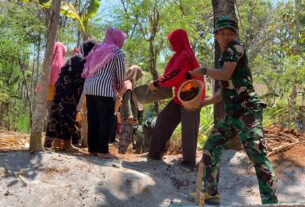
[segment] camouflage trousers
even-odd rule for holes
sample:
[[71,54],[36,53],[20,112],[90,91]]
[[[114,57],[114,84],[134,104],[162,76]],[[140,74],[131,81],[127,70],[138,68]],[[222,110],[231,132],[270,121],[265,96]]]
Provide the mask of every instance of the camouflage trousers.
[[120,135],[119,139],[118,150],[120,154],[125,154],[129,145],[131,142],[133,134],[133,125],[128,122],[127,119],[122,119],[122,122],[120,126]]
[[258,181],[261,198],[263,204],[274,203],[278,202],[276,194],[276,186],[274,174],[272,166],[268,158],[267,157],[266,148],[262,126],[262,110],[244,112],[240,117],[234,117],[231,115],[227,115],[220,121],[214,127],[205,144],[203,152],[202,160],[205,166],[204,178],[204,184],[208,193],[212,195],[218,193],[219,172],[220,166],[220,161],[222,150],[227,148],[229,146],[231,137],[238,135],[241,142],[248,156],[253,163],[255,168]]

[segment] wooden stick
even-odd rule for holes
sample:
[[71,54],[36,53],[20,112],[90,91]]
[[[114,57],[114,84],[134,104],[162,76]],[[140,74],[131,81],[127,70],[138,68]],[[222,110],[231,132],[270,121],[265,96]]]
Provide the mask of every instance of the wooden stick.
[[205,194],[201,192],[200,193],[200,198],[199,207],[204,207],[205,201]]
[[298,139],[294,137],[281,132],[278,133],[289,138],[295,141],[295,143],[299,142],[299,140]]
[[[197,184],[196,188],[195,201],[196,204],[200,204],[198,205],[201,206],[202,200],[200,199],[201,197],[202,180],[203,174],[203,165],[204,165],[202,161],[200,162],[199,163],[198,173],[197,180]],[[203,202],[204,204],[204,201]]]

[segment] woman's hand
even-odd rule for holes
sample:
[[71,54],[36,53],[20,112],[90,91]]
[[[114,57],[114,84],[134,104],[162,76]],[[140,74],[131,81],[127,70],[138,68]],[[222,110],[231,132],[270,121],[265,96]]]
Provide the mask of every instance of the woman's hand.
[[133,119],[134,121],[133,117],[128,117],[127,122],[131,125],[133,125]]
[[121,96],[118,96],[118,98],[115,102],[115,112],[118,112],[120,107],[122,104],[122,100],[123,100]]
[[188,72],[191,76],[198,77],[202,76],[200,69],[200,68],[200,67],[193,70]]
[[157,91],[157,88],[154,86],[153,81],[150,81],[149,85],[148,86],[148,90],[152,92],[152,93],[156,93],[154,92]]
[[138,121],[131,116],[129,118],[128,116],[127,122],[131,125],[137,125],[138,123]]

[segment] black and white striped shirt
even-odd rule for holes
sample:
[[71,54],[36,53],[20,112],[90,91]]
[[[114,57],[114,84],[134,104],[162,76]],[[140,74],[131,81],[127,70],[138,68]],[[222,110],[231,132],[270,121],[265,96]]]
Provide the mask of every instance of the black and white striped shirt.
[[86,79],[85,81],[83,94],[86,95],[91,95],[107,97],[116,97],[117,92],[121,90],[123,86],[124,82],[125,74],[125,68],[124,55],[121,49],[117,49],[119,50],[116,50],[115,54],[112,60],[101,69],[92,77]]

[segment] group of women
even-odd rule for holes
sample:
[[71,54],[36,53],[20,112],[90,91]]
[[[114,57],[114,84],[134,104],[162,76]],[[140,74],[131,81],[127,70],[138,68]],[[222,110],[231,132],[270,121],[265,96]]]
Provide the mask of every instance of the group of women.
[[[190,77],[204,82],[203,75],[207,75],[216,80],[222,81],[222,88],[211,99],[205,100],[205,89],[201,93],[202,102],[201,106],[216,103],[224,99],[226,110],[226,117],[215,126],[204,147],[202,159],[207,170],[204,175],[206,192],[206,198],[221,198],[218,191],[219,169],[219,164],[221,152],[225,147],[233,132],[240,131],[240,138],[250,158],[255,165],[259,182],[260,190],[263,203],[277,203],[273,169],[266,155],[261,123],[261,105],[252,85],[252,80],[244,48],[237,40],[237,25],[235,21],[227,17],[222,17],[217,22],[214,34],[223,54],[216,69],[201,68],[190,45],[187,33],[182,29],[177,29],[168,35],[170,46],[174,54],[169,61],[162,76],[149,83],[149,88],[153,93],[159,87],[174,87],[175,96],[159,114],[151,137],[148,156],[151,159],[161,159],[166,150],[167,143],[176,127],[181,123],[182,133],[182,146],[183,158],[181,165],[194,170],[196,163],[196,153],[198,133],[200,121],[200,109],[189,111],[184,108],[178,98],[178,88]],[[122,120],[118,153],[125,154],[132,135],[133,125],[137,124],[138,111],[143,111],[143,106],[137,101],[133,91],[137,82],[144,73],[139,66],[132,66],[125,72],[124,55],[122,49],[127,36],[124,32],[114,28],[109,28],[106,32],[104,41],[100,44],[93,41],[85,41],[81,46],[79,52],[71,57],[62,68],[58,79],[55,85],[55,94],[51,107],[46,136],[53,138],[53,146],[73,151],[75,149],[71,143],[72,136],[75,131],[76,107],[82,93],[86,98],[88,122],[88,150],[90,155],[106,159],[116,158],[109,151],[108,143],[113,127],[113,117],[117,103],[122,101],[120,108]]]
[[[133,92],[137,82],[143,75],[143,71],[139,66],[135,65],[130,67],[125,72],[125,62],[122,48],[127,37],[126,33],[114,28],[109,28],[106,32],[104,40],[101,44],[91,40],[84,42],[80,47],[78,52],[68,59],[61,69],[54,87],[55,91],[49,115],[46,133],[46,141],[45,146],[52,141],[54,148],[61,148],[68,151],[78,151],[72,144],[72,138],[76,130],[75,128],[77,111],[76,108],[82,94],[85,96],[86,102],[88,122],[88,151],[90,155],[105,158],[115,158],[109,151],[109,139],[113,130],[114,115],[116,102],[121,102],[120,107],[121,116],[120,137],[118,145],[118,151],[122,154],[126,153],[127,148],[131,140],[133,132],[133,125],[138,124],[138,113],[143,111],[143,107],[137,100]],[[190,70],[199,66],[191,47],[186,33],[183,29],[178,29],[171,33],[168,37],[172,49],[175,53],[166,67],[164,75],[153,83],[154,87],[175,87],[175,97],[161,113],[152,137],[149,156],[154,159],[160,159],[165,150],[166,143],[169,139],[173,131],[181,121],[182,123],[182,136],[184,161],[181,164],[186,164],[195,165],[195,156],[199,124],[199,110],[192,112],[186,111],[178,100],[177,95],[178,87],[186,80],[185,73]],[[149,87],[152,91],[156,88]]]

